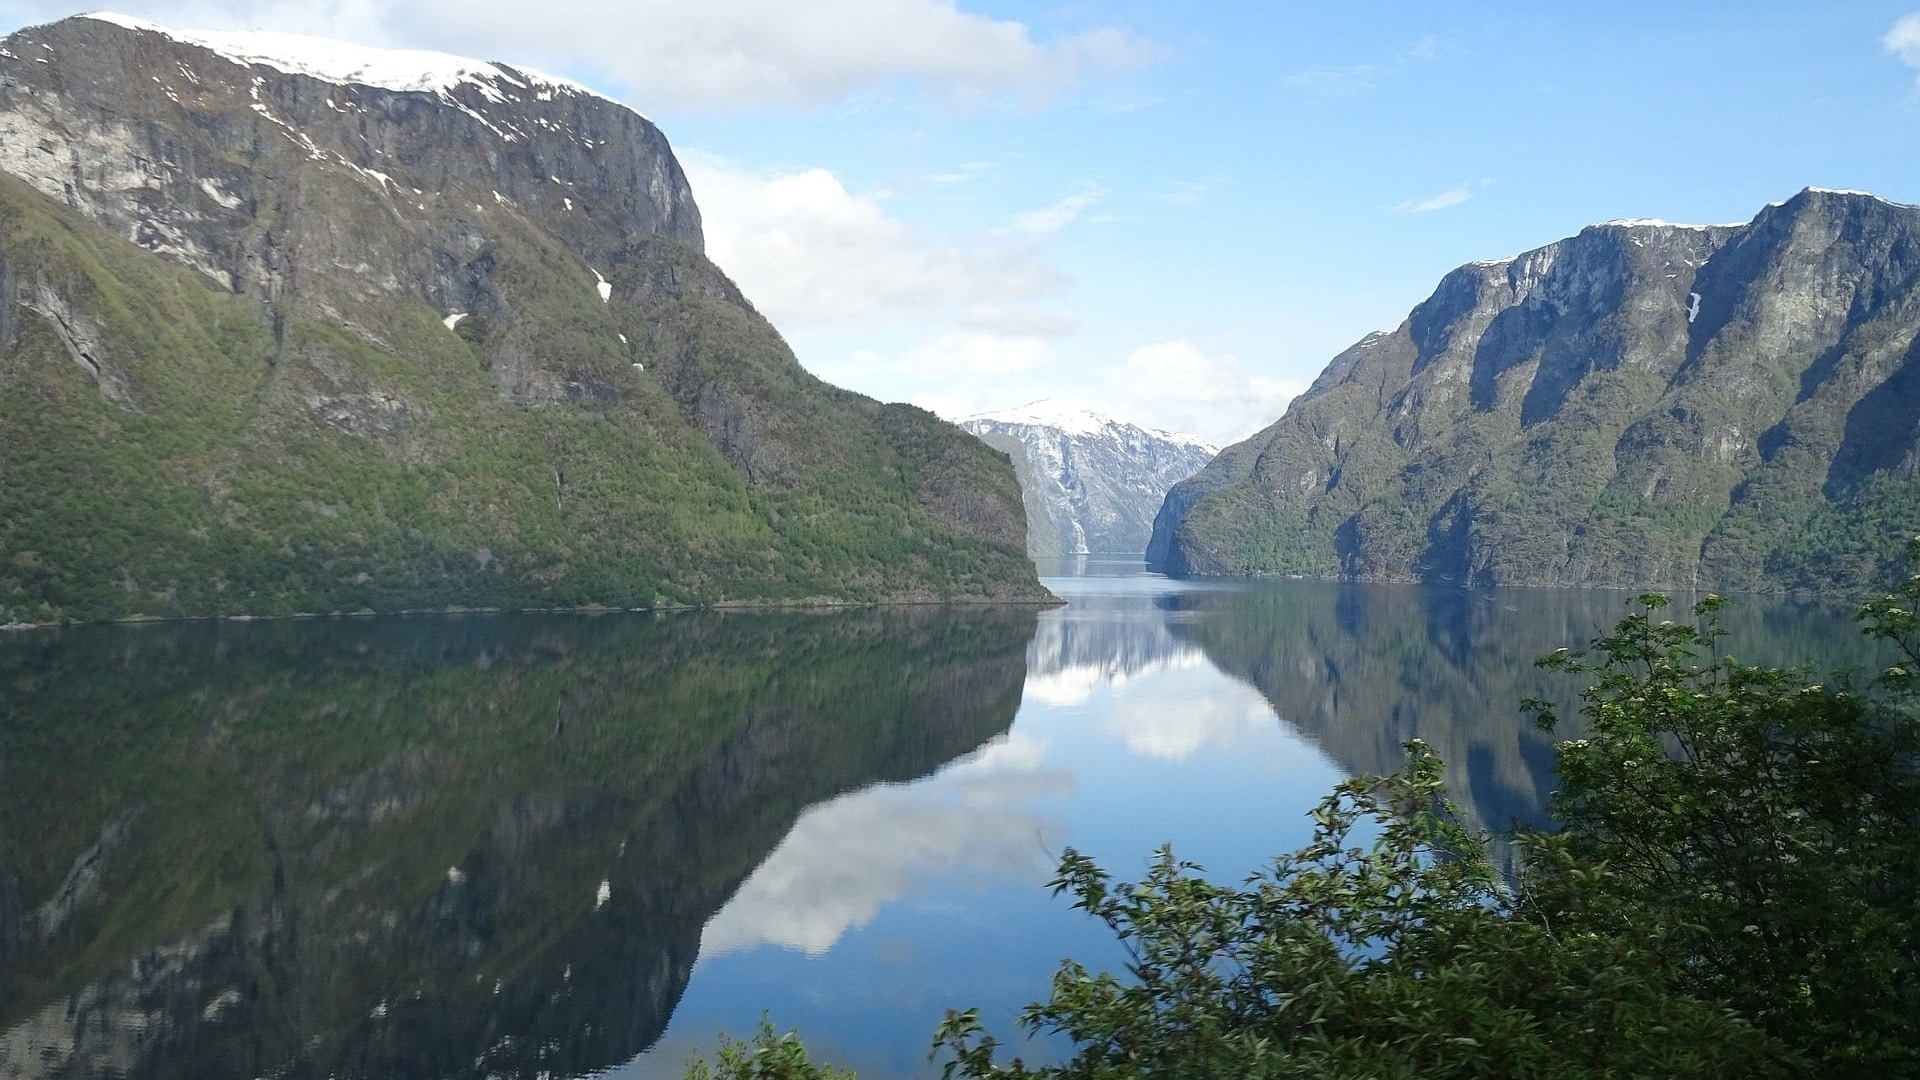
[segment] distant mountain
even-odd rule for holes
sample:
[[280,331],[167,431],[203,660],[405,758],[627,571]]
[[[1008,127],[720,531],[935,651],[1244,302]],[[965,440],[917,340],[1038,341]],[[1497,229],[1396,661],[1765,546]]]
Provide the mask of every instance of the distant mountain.
[[1170,486],[1196,473],[1218,450],[1198,437],[1148,429],[1050,401],[1038,401],[1019,407],[977,415],[960,421],[960,426],[1012,457],[1028,515],[1028,552],[1036,558],[1078,553],[1137,553],[1145,550],[1154,516]]
[[1154,525],[1149,565],[1180,575],[1298,575],[1450,583],[1859,590],[1885,583],[1920,518],[1920,210],[1856,192],[1809,189],[1739,225],[1691,226],[1641,219],[1607,222],[1515,258],[1459,267],[1393,332],[1371,334],[1338,356],[1282,418],[1171,491]]
[[1001,458],[921,409],[880,403],[829,386],[802,370],[778,334],[703,254],[700,213],[665,137],[644,116],[575,84],[511,66],[430,53],[377,50],[283,34],[180,32],[121,16],[90,15],[17,31],[0,48],[0,621],[459,607],[653,606],[666,603],[1044,597],[1026,559],[1019,489]]

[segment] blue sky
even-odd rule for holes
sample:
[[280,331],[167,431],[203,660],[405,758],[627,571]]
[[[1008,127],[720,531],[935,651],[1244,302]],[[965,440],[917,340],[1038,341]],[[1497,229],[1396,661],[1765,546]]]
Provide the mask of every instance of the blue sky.
[[[1865,189],[1897,201],[1920,203],[1920,3],[1348,3],[1016,3],[928,0],[461,1],[125,0],[122,9],[178,27],[279,29],[522,62],[582,80],[652,116],[683,155],[708,223],[710,252],[786,335],[805,365],[827,379],[885,399],[913,401],[952,416],[1054,396],[1144,423],[1232,441],[1271,421],[1332,355],[1370,330],[1395,326],[1451,266],[1547,244],[1594,221],[1631,216],[1694,222],[1738,222],[1807,185]],[[70,10],[36,1],[0,5],[5,28],[56,18]]]

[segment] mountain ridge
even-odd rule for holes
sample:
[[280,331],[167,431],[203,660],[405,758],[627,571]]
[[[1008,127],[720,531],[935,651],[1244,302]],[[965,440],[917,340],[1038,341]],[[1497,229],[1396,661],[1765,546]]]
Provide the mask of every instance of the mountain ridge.
[[19,31],[0,42],[0,573],[0,623],[227,614],[751,603],[1046,599],[1024,556],[1021,496],[1006,462],[963,432],[912,406],[878,403],[813,378],[730,280],[704,256],[699,210],[665,136],[641,115],[599,95],[551,90],[515,68],[426,90],[339,83],[234,59],[159,31],[79,17]]
[[1895,572],[1905,533],[1920,527],[1913,467],[1920,420],[1902,386],[1920,375],[1912,356],[1920,303],[1920,209],[1861,193],[1809,188],[1736,226],[1685,226],[1639,218],[1602,224],[1509,259],[1466,264],[1450,272],[1397,329],[1370,334],[1335,358],[1283,417],[1171,492],[1158,517],[1149,562],[1175,574],[1284,575],[1455,583],[1747,589],[1873,589]]
[[1086,553],[1137,553],[1145,549],[1154,515],[1170,485],[1193,474],[1217,452],[1215,446],[1196,436],[1150,429],[1048,398],[960,419],[959,426],[1010,457],[1019,481],[1027,517],[1027,551],[1034,559]]

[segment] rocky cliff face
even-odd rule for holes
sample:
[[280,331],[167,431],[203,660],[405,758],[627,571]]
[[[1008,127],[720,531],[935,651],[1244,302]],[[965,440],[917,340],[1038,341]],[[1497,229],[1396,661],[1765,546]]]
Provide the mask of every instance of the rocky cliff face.
[[1037,558],[1080,553],[1132,553],[1145,551],[1154,516],[1170,487],[1201,469],[1218,450],[1197,437],[1147,429],[1086,412],[1040,403],[967,418],[959,425],[1011,456],[1026,504],[1029,554]]
[[1284,417],[1170,492],[1156,523],[1149,563],[1174,574],[1336,576],[1457,583],[1759,589],[1867,588],[1885,579],[1905,537],[1920,527],[1920,396],[1911,391],[1920,375],[1920,210],[1859,193],[1810,189],[1740,225],[1696,227],[1641,220],[1606,223],[1513,259],[1461,266],[1393,332],[1370,335],[1336,358]]
[[[698,252],[702,245],[700,218],[687,183],[661,132],[639,114],[575,84],[505,66],[440,56],[357,49],[287,35],[183,33],[119,16],[97,15],[24,30],[6,41],[6,81],[0,84],[0,167],[139,244],[199,270],[225,287],[271,301],[287,294],[323,301],[328,288],[422,296],[444,313],[484,308],[485,275],[469,265],[486,237],[488,213],[522,216],[576,252],[588,268],[611,268],[638,242],[664,236]],[[346,187],[358,213],[339,217],[335,187]]]
[[[1024,528],[1016,485],[998,457],[922,411],[872,402],[815,381],[701,249],[700,213],[663,135],[641,115],[576,85],[515,68],[429,53],[392,53],[281,35],[180,33],[119,16],[86,16],[20,31],[0,42],[0,389],[9,480],[0,489],[0,550],[33,556],[0,563],[0,620],[122,615],[776,599],[1038,595],[1019,555]],[[76,478],[120,498],[80,506],[67,488]]]

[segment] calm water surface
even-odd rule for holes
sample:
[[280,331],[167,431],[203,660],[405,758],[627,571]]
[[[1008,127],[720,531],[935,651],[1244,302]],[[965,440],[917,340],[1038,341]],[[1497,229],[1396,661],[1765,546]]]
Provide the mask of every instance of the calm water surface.
[[[1235,880],[1307,838],[1306,810],[1344,775],[1395,768],[1405,739],[1423,737],[1449,761],[1454,792],[1475,824],[1495,830],[1538,818],[1551,782],[1552,746],[1516,710],[1524,696],[1569,693],[1530,666],[1541,652],[1587,642],[1625,612],[1622,593],[1448,590],[1307,583],[1205,585],[1145,576],[1136,562],[1084,560],[1042,566],[1062,609],[355,620],[101,628],[0,637],[0,1077],[674,1076],[721,1031],[749,1033],[761,1014],[803,1030],[818,1054],[874,1077],[928,1074],[927,1042],[945,1007],[975,1005],[1002,1036],[1063,956],[1117,965],[1113,942],[1044,888],[1059,851],[1069,844],[1130,875],[1161,842]],[[1731,650],[1751,661],[1863,660],[1847,608],[1743,599],[1730,611]]]

